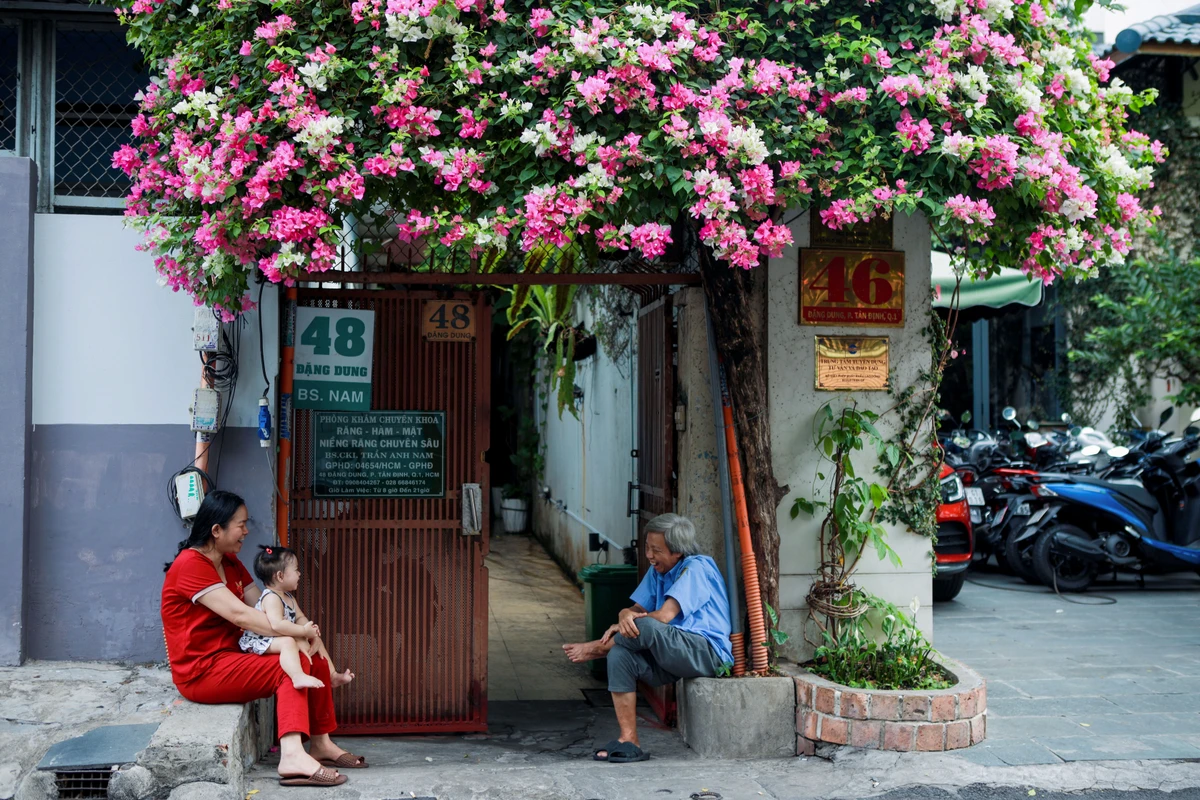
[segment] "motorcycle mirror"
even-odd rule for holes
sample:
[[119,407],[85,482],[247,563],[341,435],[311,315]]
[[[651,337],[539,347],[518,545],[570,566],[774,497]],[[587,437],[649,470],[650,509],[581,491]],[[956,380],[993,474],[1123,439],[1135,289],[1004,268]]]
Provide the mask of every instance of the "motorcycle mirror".
[[1108,450],[1107,453],[1111,458],[1122,458],[1130,453],[1129,448],[1122,446],[1118,446]]
[[960,418],[962,423],[965,425],[970,423],[972,419],[972,415],[969,409],[968,411],[964,411]]
[[1079,452],[1086,457],[1092,457],[1101,454],[1101,448],[1097,445],[1090,445],[1084,448]]
[[1166,409],[1160,414],[1159,423],[1160,429],[1173,415],[1175,407],[1171,406]]
[[1069,434],[1073,437],[1078,437],[1083,433],[1083,429],[1079,426],[1074,426],[1069,429]]
[[1040,427],[1039,423],[1035,420],[1032,419],[1027,422],[1027,427],[1032,431],[1037,431]]
[[1072,421],[1072,417],[1069,413],[1065,412],[1060,416],[1063,423],[1070,424]]
[[1200,421],[1200,408],[1193,411],[1190,417],[1190,422],[1195,422]]
[[1008,406],[1003,408],[1001,413],[1002,417],[1005,421],[1013,421],[1016,417],[1016,409],[1010,406]]
[[1200,435],[1200,428],[1193,425],[1190,425],[1185,428],[1184,433],[1187,436],[1196,436]]

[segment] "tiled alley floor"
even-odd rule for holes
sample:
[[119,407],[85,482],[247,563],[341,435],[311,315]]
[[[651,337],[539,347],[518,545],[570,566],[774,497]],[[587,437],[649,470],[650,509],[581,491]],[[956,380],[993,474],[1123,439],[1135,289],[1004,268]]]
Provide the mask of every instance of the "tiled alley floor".
[[583,689],[603,689],[605,684],[593,678],[586,666],[569,663],[561,649],[563,644],[582,640],[584,632],[584,603],[579,589],[567,579],[536,540],[527,535],[493,535],[488,559],[489,588],[488,701],[543,700],[584,700]]

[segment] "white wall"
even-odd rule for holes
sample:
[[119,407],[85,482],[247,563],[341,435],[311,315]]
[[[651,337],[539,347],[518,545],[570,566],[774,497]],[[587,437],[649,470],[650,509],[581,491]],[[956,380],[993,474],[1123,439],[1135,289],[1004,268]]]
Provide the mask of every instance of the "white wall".
[[[200,362],[192,346],[193,304],[189,296],[159,286],[152,256],[135,250],[141,234],[124,227],[123,217],[104,215],[37,214],[35,224],[34,371],[33,424],[188,424],[192,393],[200,382]],[[231,428],[257,426],[257,401],[263,391],[257,328],[257,311],[244,316],[239,382],[228,424]],[[270,285],[264,293],[264,329],[267,371],[272,383],[271,404],[274,409],[274,387],[278,361],[278,292]]]
[[[781,627],[791,635],[786,655],[801,661],[808,659],[802,635],[807,609],[805,599],[820,561],[818,537],[821,516],[790,518],[793,498],[800,494],[811,499],[818,469],[830,474],[814,443],[813,426],[816,410],[839,395],[814,390],[816,334],[889,335],[891,377],[901,388],[912,384],[920,371],[930,366],[930,346],[921,331],[927,324],[931,298],[929,229],[923,215],[895,219],[894,249],[906,251],[905,328],[843,328],[802,326],[798,323],[799,251],[809,243],[809,214],[803,214],[790,226],[796,244],[786,249],[781,258],[771,259],[768,268],[768,373],[773,467],[778,484],[791,487],[776,513],[780,536],[780,584]],[[903,561],[898,569],[866,552],[854,577],[854,584],[904,608],[917,596],[922,607],[917,620],[922,630],[932,639],[932,546],[929,540],[889,525],[888,542]],[[855,395],[860,407],[882,413],[894,402],[887,392],[862,392]],[[877,425],[885,437],[893,433],[894,413]],[[861,455],[855,462],[860,474],[873,466]]]
[[[620,365],[613,363],[601,347],[596,355],[577,363],[575,383],[584,393],[578,421],[567,411],[559,421],[555,400],[552,396],[545,412],[537,411],[546,460],[543,486],[550,489],[550,501],[537,496],[534,501],[534,526],[540,536],[568,568],[575,571],[594,562],[622,563],[620,549],[631,542],[633,525],[626,513],[627,485],[634,477],[633,451],[636,410],[632,404],[636,362],[632,350]],[[614,542],[607,553],[587,551],[587,528],[561,511],[559,502]]]

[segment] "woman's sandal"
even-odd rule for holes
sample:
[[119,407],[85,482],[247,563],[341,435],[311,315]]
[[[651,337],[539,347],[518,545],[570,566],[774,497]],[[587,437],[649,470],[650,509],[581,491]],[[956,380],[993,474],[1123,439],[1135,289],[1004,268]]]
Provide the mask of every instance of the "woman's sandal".
[[365,758],[347,752],[335,759],[323,759],[319,761],[323,766],[344,769],[362,769],[370,767]]
[[297,786],[306,786],[329,787],[341,785],[348,781],[348,777],[340,774],[333,770],[322,767],[309,776],[299,775],[281,776],[279,780],[280,785],[292,787]]

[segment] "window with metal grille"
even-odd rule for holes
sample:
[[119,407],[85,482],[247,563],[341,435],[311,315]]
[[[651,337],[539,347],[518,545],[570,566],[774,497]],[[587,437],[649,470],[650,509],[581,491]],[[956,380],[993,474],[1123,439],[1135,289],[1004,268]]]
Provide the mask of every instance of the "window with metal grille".
[[130,140],[130,122],[138,111],[134,96],[147,82],[141,56],[126,44],[123,30],[114,26],[58,23],[55,33],[54,175],[54,206],[97,204],[78,202],[82,198],[123,198],[129,187],[129,178],[111,165],[112,155],[121,144]]
[[16,153],[17,125],[17,97],[18,81],[19,31],[15,25],[5,24],[0,20],[0,154]]
[[63,12],[0,8],[0,153],[32,158],[39,168],[38,211],[122,209],[130,180],[111,164],[112,155],[121,144],[131,141],[130,122],[137,112],[136,95],[150,80],[142,55],[126,43],[124,30],[112,19],[112,11],[97,5],[63,2]]

